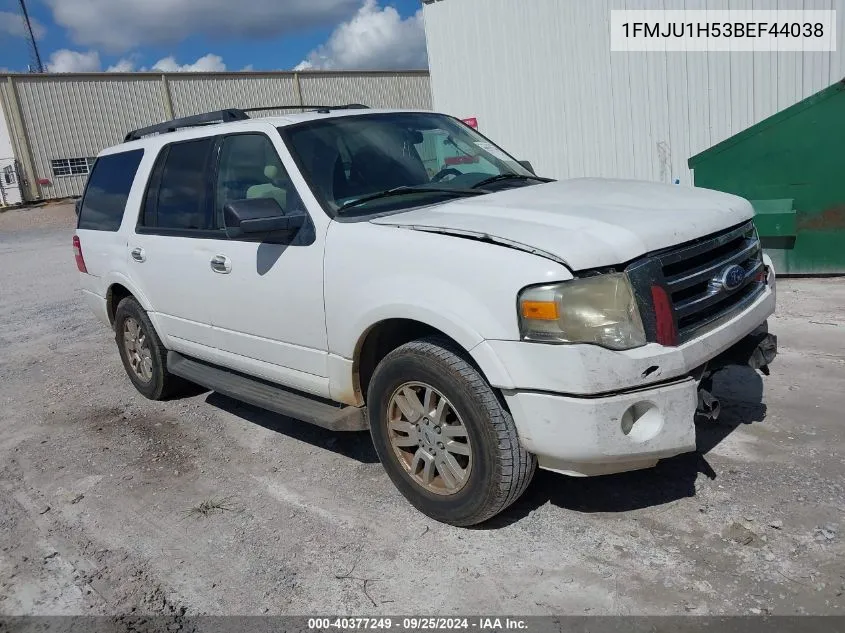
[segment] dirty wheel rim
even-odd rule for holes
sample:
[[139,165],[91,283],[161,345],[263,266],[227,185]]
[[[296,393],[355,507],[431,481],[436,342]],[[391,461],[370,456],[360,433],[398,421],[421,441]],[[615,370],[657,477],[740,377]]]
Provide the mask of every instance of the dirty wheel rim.
[[387,411],[388,435],[391,446],[400,463],[415,482],[429,492],[440,495],[451,495],[460,491],[468,481],[472,466],[472,453],[469,435],[457,411],[448,399],[431,385],[419,382],[408,382],[396,389],[390,398]]
[[138,378],[144,382],[149,382],[152,378],[152,360],[148,337],[143,329],[137,321],[131,317],[125,318],[123,329],[123,342],[129,364],[133,372]]

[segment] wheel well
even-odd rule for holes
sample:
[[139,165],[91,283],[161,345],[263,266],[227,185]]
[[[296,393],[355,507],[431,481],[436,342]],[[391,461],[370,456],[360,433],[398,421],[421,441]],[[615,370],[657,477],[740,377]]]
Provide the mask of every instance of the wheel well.
[[117,307],[122,299],[133,295],[128,289],[118,283],[111,285],[107,292],[106,300],[107,302],[107,312],[111,324],[114,326],[115,314]]
[[408,319],[390,319],[377,324],[370,329],[361,343],[353,365],[353,369],[357,389],[363,401],[366,401],[368,387],[375,369],[384,357],[395,349],[406,343],[423,338],[434,336],[443,337],[452,343],[455,349],[461,351],[463,356],[474,365],[474,361],[456,341],[441,331],[424,323]]

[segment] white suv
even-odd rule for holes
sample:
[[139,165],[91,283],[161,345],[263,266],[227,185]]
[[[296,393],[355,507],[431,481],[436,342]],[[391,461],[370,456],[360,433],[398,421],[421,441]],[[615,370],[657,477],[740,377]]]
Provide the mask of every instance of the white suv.
[[777,349],[765,323],[775,308],[774,271],[761,249],[747,200],[713,191],[642,182],[583,179],[555,182],[535,176],[532,169],[453,117],[429,112],[368,110],[356,107],[252,119],[242,110],[230,110],[177,120],[128,134],[126,142],[99,154],[80,205],[74,244],[84,297],[95,313],[113,328],[128,377],[143,395],[154,400],[172,396],[188,381],[259,406],[337,431],[370,430],[379,457],[395,485],[417,508],[437,520],[467,526],[491,518],[519,498],[538,466],[566,474],[597,475],[653,466],[659,459],[695,450],[695,411],[715,413],[706,383],[713,371],[729,363],[747,363],[765,372]]

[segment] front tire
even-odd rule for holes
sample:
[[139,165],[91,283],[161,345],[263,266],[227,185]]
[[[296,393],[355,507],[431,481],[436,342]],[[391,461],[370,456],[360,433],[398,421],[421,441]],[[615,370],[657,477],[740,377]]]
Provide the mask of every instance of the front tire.
[[396,487],[419,510],[436,520],[458,526],[468,526],[480,523],[498,514],[520,497],[530,483],[536,469],[536,458],[521,447],[512,417],[478,370],[461,356],[461,351],[446,339],[436,337],[408,343],[389,353],[376,368],[368,388],[368,412],[374,445],[384,467]]
[[183,380],[169,373],[166,365],[167,351],[162,344],[146,312],[134,297],[126,297],[120,301],[115,313],[114,329],[118,348],[126,373],[137,390],[145,397],[152,400],[164,400],[184,390],[187,385]]

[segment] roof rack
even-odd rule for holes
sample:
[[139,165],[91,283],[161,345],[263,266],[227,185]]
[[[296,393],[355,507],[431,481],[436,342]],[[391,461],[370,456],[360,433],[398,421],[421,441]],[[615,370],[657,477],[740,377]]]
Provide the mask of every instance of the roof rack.
[[348,104],[346,105],[287,105],[260,107],[246,108],[242,109],[243,112],[252,112],[272,110],[304,110],[315,111],[321,113],[327,113],[336,110],[365,109],[369,109],[368,106],[361,104]]
[[124,137],[124,142],[138,140],[146,136],[173,132],[181,129],[250,119],[248,112],[254,112],[272,110],[308,110],[320,113],[328,113],[334,110],[361,109],[369,109],[367,105],[357,104],[331,106],[317,105],[279,105],[239,109],[233,108],[179,118],[142,128],[130,132]]
[[228,109],[205,113],[171,120],[129,132],[123,142],[137,140],[149,135],[173,132],[180,129],[249,119],[248,115],[243,110],[235,109]]

